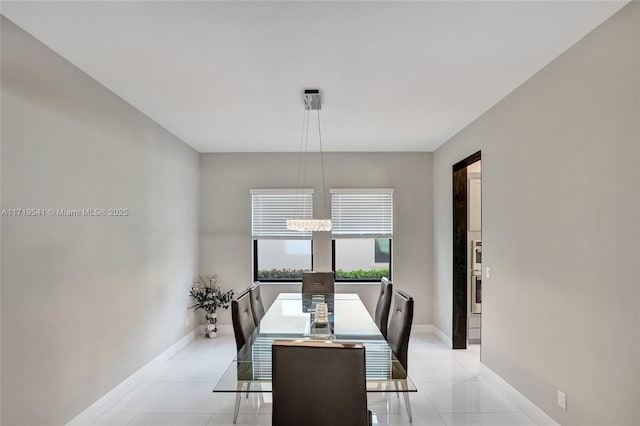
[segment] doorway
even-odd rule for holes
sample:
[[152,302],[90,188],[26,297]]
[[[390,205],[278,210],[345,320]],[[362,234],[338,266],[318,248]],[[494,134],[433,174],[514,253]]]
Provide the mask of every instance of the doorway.
[[479,168],[481,157],[481,150],[452,166],[453,233],[452,298],[452,349],[466,349],[468,343],[480,343],[481,325],[481,287],[482,283],[481,264],[482,259],[481,218],[481,197],[478,192],[481,187],[481,174]]

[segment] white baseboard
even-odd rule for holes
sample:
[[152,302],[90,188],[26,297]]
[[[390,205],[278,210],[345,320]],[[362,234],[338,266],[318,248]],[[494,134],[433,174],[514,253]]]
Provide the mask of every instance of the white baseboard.
[[534,421],[537,425],[550,426],[560,426],[560,424],[558,423],[545,412],[528,399],[521,393],[491,369],[482,363],[480,365],[480,374],[488,376],[499,386],[500,386],[513,397],[518,409]]
[[195,329],[188,333],[126,379],[115,387],[69,422],[68,425],[73,426],[88,425],[92,423],[101,415],[119,401],[122,397],[130,392],[142,381],[151,376],[157,369],[161,365],[189,343],[195,338],[196,333]]
[[453,347],[452,340],[449,336],[447,336],[444,332],[434,325],[431,325],[432,329],[431,333],[432,333],[441,341],[445,344],[447,348],[451,348]]
[[413,324],[412,327],[412,331],[418,333],[433,333],[433,328],[434,326],[430,324]]
[[418,333],[428,333],[433,334],[449,348],[452,348],[452,340],[443,332],[439,328],[432,324],[414,324],[412,327],[412,331]]

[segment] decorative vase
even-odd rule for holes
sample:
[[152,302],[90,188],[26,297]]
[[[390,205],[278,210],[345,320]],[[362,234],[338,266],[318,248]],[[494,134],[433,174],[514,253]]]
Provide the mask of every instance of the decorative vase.
[[205,336],[208,338],[215,338],[217,335],[217,315],[214,311],[214,313],[208,313],[206,316],[208,323],[206,327]]

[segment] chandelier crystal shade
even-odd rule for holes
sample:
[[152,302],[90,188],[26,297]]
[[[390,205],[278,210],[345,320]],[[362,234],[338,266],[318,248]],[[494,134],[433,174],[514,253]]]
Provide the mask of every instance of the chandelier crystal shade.
[[[305,105],[305,109],[303,121],[303,128],[298,167],[298,182],[297,187],[301,189],[301,176],[302,178],[302,187],[304,187],[306,175],[306,169],[308,149],[309,129],[309,111],[317,110],[318,135],[322,177],[324,209],[325,214],[329,217],[326,200],[327,196],[326,191],[324,167],[324,160],[322,148],[322,138],[320,122],[320,116],[321,102],[319,90],[315,89],[306,89],[303,98]],[[308,218],[288,218],[286,221],[286,229],[305,232],[327,232],[332,230],[332,223],[331,219]]]
[[324,232],[331,231],[332,227],[332,221],[329,219],[300,219],[292,218],[287,220],[287,229],[299,231],[310,232]]

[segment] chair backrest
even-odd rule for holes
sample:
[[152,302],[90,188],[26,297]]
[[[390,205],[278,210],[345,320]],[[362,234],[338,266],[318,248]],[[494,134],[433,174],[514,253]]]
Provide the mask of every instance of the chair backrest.
[[325,294],[335,293],[334,274],[333,272],[327,272],[307,271],[303,272],[302,293]]
[[382,334],[386,340],[387,335],[389,315],[392,297],[393,285],[385,276],[381,280],[380,292],[375,312],[375,321]]
[[251,304],[254,321],[255,326],[258,327],[261,320],[264,317],[265,313],[264,305],[262,300],[260,288],[260,283],[258,280],[250,289],[250,294]]
[[255,330],[255,324],[251,306],[250,293],[248,289],[238,295],[237,299],[232,301],[231,305],[232,309],[232,320],[236,342],[237,348],[239,350],[250,340],[252,335]]
[[362,426],[370,424],[367,406],[365,362],[365,350],[363,345],[312,341],[274,341],[272,348],[272,387],[273,393],[272,426]]
[[408,370],[407,360],[409,339],[412,325],[414,306],[414,301],[412,297],[401,291],[394,291],[393,306],[390,313],[390,318],[387,335],[387,341],[394,354],[406,371]]

